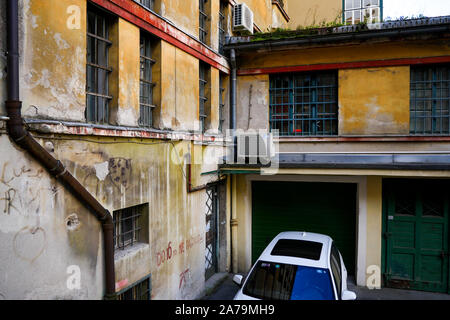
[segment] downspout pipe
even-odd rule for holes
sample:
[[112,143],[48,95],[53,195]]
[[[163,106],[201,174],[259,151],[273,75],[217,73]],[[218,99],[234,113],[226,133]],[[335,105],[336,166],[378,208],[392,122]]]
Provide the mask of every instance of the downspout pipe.
[[[236,146],[237,138],[236,140],[235,130],[237,129],[236,114],[237,88],[237,73],[236,54],[235,49],[231,49],[230,52],[231,75],[230,80],[230,128],[232,136],[233,142],[233,150],[232,154],[233,156],[233,160],[236,159]],[[234,183],[233,175],[230,175],[230,234],[230,248],[231,246],[230,254],[231,266],[232,272],[237,272],[237,240],[237,223],[236,210],[234,210],[234,204],[233,193]]]
[[19,96],[19,43],[18,0],[8,0],[7,8],[7,99],[5,102],[6,111],[9,118],[7,121],[7,130],[10,137],[19,147],[23,149],[42,165],[51,174],[69,190],[102,224],[104,248],[106,288],[105,299],[116,299],[115,286],[113,220],[109,211],[103,207],[75,177],[71,175],[60,161],[56,159],[34,139],[24,126],[21,114],[21,109],[22,103]]

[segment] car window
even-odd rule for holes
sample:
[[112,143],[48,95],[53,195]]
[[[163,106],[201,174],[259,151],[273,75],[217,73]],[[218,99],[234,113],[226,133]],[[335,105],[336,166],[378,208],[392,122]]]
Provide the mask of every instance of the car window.
[[261,299],[278,300],[334,300],[334,295],[332,287],[330,274],[327,269],[286,264],[272,262],[258,261],[255,267],[252,271],[243,289],[243,293],[252,297]]
[[331,249],[330,260],[330,264],[332,273],[336,287],[339,300],[341,298],[342,282],[341,266],[339,252],[334,244],[333,244]]

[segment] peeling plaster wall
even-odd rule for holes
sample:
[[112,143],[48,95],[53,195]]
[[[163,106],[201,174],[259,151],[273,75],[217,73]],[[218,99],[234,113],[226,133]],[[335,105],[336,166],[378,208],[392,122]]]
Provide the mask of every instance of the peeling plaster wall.
[[160,15],[170,20],[181,30],[197,38],[199,37],[199,2],[194,0],[187,1],[171,0],[163,0],[159,11]]
[[410,77],[410,69],[408,65],[403,67],[377,68],[359,69],[339,70],[338,80],[339,118],[339,124],[338,126],[340,135],[364,135],[409,134]]
[[[103,263],[102,236],[100,224],[95,217],[91,214],[42,168],[34,159],[30,159],[24,152],[14,147],[6,135],[0,135],[0,144],[3,151],[1,156],[0,197],[1,206],[0,217],[0,255],[2,262],[0,266],[0,299],[101,299],[103,295]],[[69,290],[67,284],[73,274],[69,266],[78,266],[80,271],[80,289]]]
[[272,22],[272,0],[243,0],[241,1],[237,1],[237,3],[244,3],[253,11],[254,19],[254,23],[264,32],[271,28]]
[[[151,273],[152,299],[196,299],[204,292],[206,194],[204,190],[187,194],[185,161],[187,152],[193,154],[193,159],[213,153],[221,147],[196,145],[191,142],[183,141],[173,143],[149,139],[145,146],[140,139],[121,139],[123,143],[113,144],[114,138],[103,138],[97,143],[89,142],[80,137],[68,136],[58,136],[64,140],[50,138],[39,141],[43,144],[51,141],[54,145],[56,158],[60,159],[71,173],[110,211],[141,204],[148,203],[148,210],[144,217],[147,240],[123,251],[117,249],[115,257],[117,292]],[[0,240],[4,245],[0,246],[0,255],[4,262],[0,266],[0,298],[13,299],[101,299],[103,292],[102,232],[99,222],[77,201],[47,174],[37,163],[22,152],[14,148],[6,135],[1,135],[0,142],[4,154],[0,184],[1,208],[5,209],[0,212]],[[217,180],[217,176],[199,176],[209,165],[204,157],[200,162],[193,162],[193,186]],[[66,284],[69,275],[65,269],[70,265],[79,265],[81,270],[81,289],[73,291],[67,289]]]
[[244,76],[238,77],[237,84],[237,128],[245,130],[252,129],[267,129],[269,124],[269,79],[268,75],[259,75],[257,76]]
[[[80,30],[86,30],[86,1],[80,0],[49,0],[45,1],[31,0],[19,1],[19,19],[21,23],[19,38],[20,42],[21,98],[23,102],[23,114],[28,117],[54,118],[68,120],[84,120],[85,101],[86,33]],[[79,27],[69,28],[67,22],[71,15],[68,11],[69,6],[76,6],[80,10]]]

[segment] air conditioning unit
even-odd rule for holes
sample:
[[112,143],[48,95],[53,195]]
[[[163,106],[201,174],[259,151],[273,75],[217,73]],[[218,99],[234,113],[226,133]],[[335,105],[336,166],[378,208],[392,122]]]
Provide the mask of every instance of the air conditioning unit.
[[243,3],[239,4],[234,5],[233,12],[233,31],[246,32],[253,34],[253,13],[247,5]]

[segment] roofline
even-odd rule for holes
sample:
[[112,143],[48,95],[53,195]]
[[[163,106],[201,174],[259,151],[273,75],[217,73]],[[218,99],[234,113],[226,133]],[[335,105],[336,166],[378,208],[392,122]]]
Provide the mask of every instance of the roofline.
[[425,34],[450,32],[450,18],[448,22],[442,24],[428,25],[420,25],[412,27],[404,26],[399,28],[385,29],[373,29],[348,32],[335,32],[331,34],[308,36],[271,40],[251,41],[252,36],[246,37],[232,37],[228,39],[228,43],[224,47],[225,50],[230,50],[232,49],[240,51],[258,49],[266,49],[268,50],[277,49],[284,46],[299,46],[315,44],[316,45],[323,45],[337,43],[345,41],[361,41],[386,37],[389,38],[401,38],[407,36],[421,35]]

